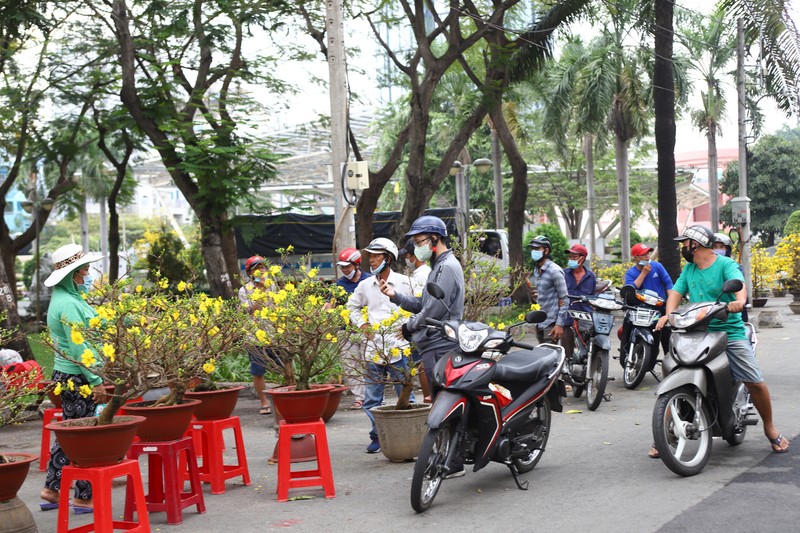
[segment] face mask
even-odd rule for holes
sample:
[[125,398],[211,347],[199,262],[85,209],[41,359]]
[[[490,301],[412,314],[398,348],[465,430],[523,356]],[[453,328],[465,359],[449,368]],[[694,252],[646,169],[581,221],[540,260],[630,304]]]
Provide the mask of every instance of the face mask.
[[410,259],[406,259],[406,263],[409,269],[413,270],[416,268],[416,264],[414,260]]
[[726,254],[727,250],[723,249],[716,249],[715,248],[714,253],[720,256],[726,256]]
[[689,246],[681,248],[681,254],[684,259],[689,263],[693,263],[693,249],[689,247],[690,245]]
[[648,260],[642,260],[638,262],[639,266],[645,266],[649,264],[651,262]]
[[534,262],[538,262],[543,256],[543,251],[541,250],[531,250],[531,258],[532,258]]
[[384,269],[386,266],[386,260],[383,260],[380,265],[376,268],[370,268],[370,270],[373,275],[377,275],[381,273]]
[[83,277],[83,282],[82,286],[87,292],[90,291],[94,280],[92,276],[88,274]]
[[415,245],[414,252],[415,257],[421,261],[424,262],[428,261],[431,258],[433,251],[428,245],[420,246]]
[[569,260],[568,261],[568,268],[574,269],[578,267],[578,260],[575,260],[571,259]]
[[345,273],[344,274],[345,278],[349,280],[352,279],[355,275],[358,269],[356,268],[354,268],[349,274]]

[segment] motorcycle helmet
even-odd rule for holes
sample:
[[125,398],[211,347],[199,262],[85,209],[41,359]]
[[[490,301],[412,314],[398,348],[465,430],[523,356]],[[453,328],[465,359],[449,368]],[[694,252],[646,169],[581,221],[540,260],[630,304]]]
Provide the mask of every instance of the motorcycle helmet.
[[729,236],[723,233],[714,233],[714,238],[713,245],[720,243],[725,246],[726,250],[726,256],[730,258],[732,251],[732,242]]
[[393,261],[396,261],[398,256],[398,250],[396,245],[390,240],[386,238],[376,238],[371,241],[364,251],[368,253],[384,254],[388,254],[392,257]]
[[337,265],[342,266],[348,266],[349,264],[360,265],[362,258],[360,253],[357,249],[350,247],[344,249],[339,253],[337,261]]
[[246,260],[245,265],[245,271],[249,276],[253,269],[257,266],[263,266],[265,262],[264,258],[260,256],[256,255],[257,256],[253,256]]
[[707,227],[700,225],[694,225],[685,229],[682,234],[673,240],[677,241],[694,240],[701,246],[705,248],[711,248],[713,244],[715,237],[712,231]]
[[426,215],[418,218],[413,222],[410,229],[404,236],[409,237],[419,234],[437,234],[443,237],[447,237],[448,235],[447,228],[444,222],[438,217]]
[[538,247],[545,247],[552,250],[551,241],[545,235],[540,235],[533,238],[529,243],[529,248]]

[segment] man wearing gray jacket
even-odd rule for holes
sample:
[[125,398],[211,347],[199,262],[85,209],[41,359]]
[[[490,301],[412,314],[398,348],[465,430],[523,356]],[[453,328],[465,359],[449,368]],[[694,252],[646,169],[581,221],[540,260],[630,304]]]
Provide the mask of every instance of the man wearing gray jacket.
[[432,384],[433,370],[436,362],[448,351],[456,347],[452,340],[442,336],[439,332],[426,327],[426,318],[432,318],[440,321],[461,320],[464,307],[464,279],[462,267],[448,246],[448,234],[446,226],[442,220],[433,216],[423,216],[414,221],[406,236],[414,240],[414,254],[421,262],[431,261],[431,270],[426,282],[436,282],[445,293],[444,303],[433,297],[424,289],[421,296],[409,296],[397,293],[389,284],[381,284],[381,291],[389,297],[391,301],[406,310],[415,313],[403,326],[403,333],[406,338],[410,338],[421,354],[423,364],[428,381]]

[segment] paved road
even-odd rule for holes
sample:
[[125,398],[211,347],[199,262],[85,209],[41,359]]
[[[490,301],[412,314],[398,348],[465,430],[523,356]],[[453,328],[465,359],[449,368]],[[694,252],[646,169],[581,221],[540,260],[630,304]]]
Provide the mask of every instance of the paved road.
[[[276,441],[270,417],[256,415],[256,401],[241,399],[236,413],[241,416],[253,484],[248,487],[231,482],[225,495],[212,496],[206,487],[207,514],[199,515],[187,508],[182,526],[166,526],[164,513],[150,515],[154,531],[220,532],[225,531],[248,532],[280,530],[311,531],[403,531],[436,528],[446,531],[533,531],[651,532],[704,531],[718,532],[798,530],[800,522],[800,439],[788,454],[773,455],[759,425],[750,428],[744,443],[735,449],[715,438],[711,460],[702,474],[688,479],[675,476],[659,461],[645,456],[652,439],[650,426],[655,381],[648,377],[638,391],[628,391],[622,386],[619,363],[612,361],[611,400],[590,413],[582,400],[568,398],[566,408],[582,412],[555,415],[548,450],[535,470],[526,476],[531,490],[519,491],[505,467],[494,464],[443,485],[431,510],[417,516],[410,507],[409,490],[413,464],[392,464],[380,455],[364,454],[369,426],[364,413],[341,411],[328,424],[337,498],[327,500],[317,491],[292,493],[315,495],[314,499],[278,504],[275,499],[276,466],[266,463]],[[800,375],[800,316],[783,315],[783,329],[765,329],[760,332],[759,358],[773,394],[776,423],[791,440],[800,433],[800,397],[796,376]],[[38,450],[40,426],[35,421],[0,432],[1,449]],[[19,496],[34,510],[45,475],[33,469]],[[55,532],[57,511],[43,512],[33,510],[41,532]],[[115,501],[121,506],[124,489],[115,489]],[[770,306],[788,312],[783,298]],[[72,525],[89,521],[86,517],[72,517]]]

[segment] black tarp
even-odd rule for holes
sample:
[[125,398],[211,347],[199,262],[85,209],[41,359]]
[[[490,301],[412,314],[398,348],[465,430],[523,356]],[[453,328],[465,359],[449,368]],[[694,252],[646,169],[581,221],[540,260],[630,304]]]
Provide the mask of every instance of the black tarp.
[[[290,245],[294,247],[293,254],[314,254],[331,253],[334,233],[334,215],[307,215],[286,213],[277,215],[239,215],[232,219],[236,240],[238,258],[244,258],[256,255],[268,257],[276,257],[280,255],[276,250]],[[392,230],[399,220],[401,212],[379,212],[374,215],[373,230],[374,236],[391,238]],[[456,221],[456,208],[428,209],[425,214],[439,217],[444,221],[451,235],[457,234]],[[356,243],[359,249],[369,243]],[[403,247],[404,243],[397,243],[399,248]]]

